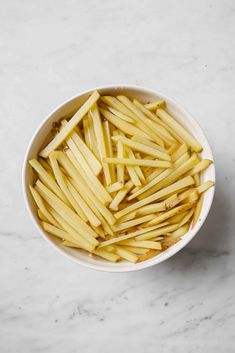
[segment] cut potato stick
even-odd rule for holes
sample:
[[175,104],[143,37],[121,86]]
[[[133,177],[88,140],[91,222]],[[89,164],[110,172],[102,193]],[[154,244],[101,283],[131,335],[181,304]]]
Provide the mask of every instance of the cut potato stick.
[[43,158],[39,157],[38,160],[38,161],[45,170],[50,174],[52,173],[51,167],[50,166],[48,162]]
[[[173,224],[175,225],[169,225],[150,231],[147,232],[137,236],[137,237],[134,238],[139,241],[152,239],[152,238],[164,235],[168,233],[176,230],[180,226],[177,224]],[[163,224],[166,222],[162,223]]]
[[211,187],[215,185],[216,184],[212,181],[210,180],[208,181],[207,181],[199,186],[197,188],[198,193],[201,194],[208,190]]
[[176,149],[177,150],[179,146],[178,142],[177,142],[173,144],[167,149],[167,153],[170,155],[172,155],[175,151],[176,153]]
[[[142,193],[139,195],[139,199],[143,199],[146,197],[159,190],[163,187],[166,186],[175,181],[189,170],[193,168],[198,162],[198,158],[196,154],[193,154],[188,160],[176,169],[172,171],[171,172],[170,174],[165,176],[165,178],[160,181],[157,181],[161,178],[157,179],[155,179],[150,183],[144,186],[142,190],[146,187],[147,190]],[[153,186],[147,188],[147,185],[149,186],[151,185],[154,184]],[[167,174],[168,170],[167,168],[166,172]]]
[[198,173],[193,176],[195,181],[195,185],[197,188],[200,184],[200,174]]
[[146,108],[151,111],[155,111],[157,109],[165,106],[165,101],[163,100],[158,100],[160,101],[151,102],[153,103],[148,103],[144,105],[145,107]]
[[171,144],[176,142],[175,138],[171,136],[169,132],[167,130],[157,123],[157,118],[155,114],[150,111],[136,99],[134,99],[133,102],[140,111],[149,118],[151,119],[151,126],[154,126],[155,131],[159,134],[159,135],[166,143]]
[[97,235],[93,230],[92,228],[87,225],[84,221],[82,221],[80,217],[73,211],[44,185],[38,180],[39,181],[36,182],[37,190],[40,194],[50,206],[66,220],[74,229],[78,231],[80,235],[88,241],[95,246],[99,244],[98,243],[96,239]]
[[[94,129],[95,134],[97,142],[100,158],[101,162],[104,157],[107,157],[105,142],[103,128],[98,107],[96,103],[91,107],[90,112],[92,118]],[[111,178],[110,171],[108,166],[106,163],[102,163],[103,169],[106,185],[110,185],[112,183]]]
[[73,132],[71,135],[72,140],[73,140],[76,145],[78,149],[82,154],[86,161],[89,165],[93,172],[96,176],[101,172],[102,166],[101,164],[95,155],[87,146],[77,133]]
[[115,244],[115,250],[116,254],[123,258],[124,259],[134,263],[137,262],[138,258],[138,256],[132,252],[129,252],[131,251],[125,249],[122,247],[116,246]]
[[[103,128],[105,143],[106,153],[107,157],[113,157],[113,149],[112,145],[110,129],[109,122],[110,121],[106,120],[102,123]],[[112,183],[114,183],[116,179],[115,174],[115,166],[113,165],[109,165],[111,179]]]
[[[117,180],[122,183],[124,183],[125,168],[124,166],[119,164],[116,168],[117,168]],[[124,146],[121,141],[118,141],[117,144],[117,157],[120,158],[124,158]]]
[[79,205],[84,212],[86,218],[89,220],[90,224],[94,226],[94,227],[98,227],[101,223],[92,210],[83,199],[80,195],[78,191],[76,189],[68,179],[65,180],[68,188]]
[[58,224],[54,218],[51,215],[48,211],[46,205],[45,205],[43,200],[40,194],[30,185],[29,184],[30,191],[36,204],[43,215],[50,223],[56,226],[58,225]]
[[169,154],[166,149],[156,144],[155,142],[151,141],[148,139],[142,136],[135,135],[130,139],[136,142],[138,142],[153,148],[160,151],[161,152],[163,152]]
[[123,188],[124,189],[119,190],[119,191],[113,199],[109,206],[110,209],[115,211],[117,210],[119,205],[128,193],[133,187],[134,185],[130,179],[128,182],[126,182]]
[[130,117],[135,121],[135,114],[134,116],[133,112],[126,108],[126,106],[119,101],[116,97],[110,96],[101,96],[101,101],[117,110],[126,115]]
[[186,129],[184,129],[182,125],[181,125],[171,116],[166,111],[161,108],[158,108],[156,112],[158,116],[162,120],[173,129],[174,129],[179,136],[196,152],[200,152],[202,151],[202,147],[198,141],[191,135],[189,133]]
[[156,121],[159,122],[157,123],[166,129],[176,140],[178,143],[182,144],[186,143],[185,142],[172,128],[161,120],[157,115],[157,110],[156,112],[156,119],[157,117]]
[[40,220],[45,222],[49,222],[49,221],[40,209],[38,209],[37,214],[38,212],[38,216]]
[[194,228],[197,222],[200,221],[200,216],[202,208],[203,202],[203,195],[202,194],[200,198],[199,199],[199,200],[196,205],[193,217],[192,224],[192,228]]
[[137,212],[135,211],[133,211],[133,212],[126,215],[119,219],[118,222],[121,223],[131,220],[136,217]]
[[166,195],[168,195],[179,190],[183,188],[194,184],[194,179],[190,176],[188,176],[177,181],[153,194],[135,203],[130,206],[125,208],[125,209],[114,214],[117,219],[120,218],[126,214],[131,212],[141,207],[151,203],[162,197]]
[[137,107],[125,96],[120,95],[116,97],[118,98],[118,100],[122,103],[134,114],[133,117],[135,119],[135,123],[139,128],[145,132],[158,144],[163,147],[164,147],[164,143],[160,137],[157,133],[154,125],[151,120],[148,119]]
[[174,162],[185,153],[188,151],[188,148],[186,144],[182,144],[172,155],[171,157],[173,162]]
[[100,181],[95,175],[80,152],[77,148],[74,142],[70,137],[66,141],[68,145],[70,150],[66,150],[65,152],[69,158],[70,160],[79,171],[80,173],[85,179],[89,185],[89,186],[96,194],[99,199],[105,204],[109,203],[112,199],[108,192]]
[[140,255],[137,262],[139,263],[145,261],[146,261],[161,253],[161,250],[158,250],[150,249],[146,254]]
[[49,208],[50,212],[59,224],[61,228],[71,235],[75,240],[75,243],[80,245],[80,247],[86,250],[91,251],[94,249],[95,245],[90,243],[89,241],[81,236],[80,232],[79,232],[68,223],[54,208],[49,206]]
[[[146,182],[145,176],[144,175],[140,167],[138,166],[136,166],[135,169],[137,175],[142,184],[145,184]],[[136,160],[136,156],[135,155],[131,149],[126,146],[125,150],[126,150],[127,155],[129,159],[133,159]],[[141,159],[142,158],[137,158],[137,159]]]
[[87,117],[87,121],[88,135],[90,139],[90,148],[93,152],[98,160],[100,161],[100,157],[99,153],[98,146],[94,130],[94,127],[92,118],[89,111]]
[[83,130],[85,142],[88,148],[90,148],[92,150],[91,144],[91,140],[92,140],[90,135],[90,131],[88,129],[88,116],[85,116],[83,119]]
[[176,238],[181,237],[187,233],[189,229],[189,224],[186,224],[180,227],[176,230],[171,233],[170,232],[170,237]]
[[153,160],[139,159],[121,158],[103,158],[103,162],[111,164],[120,164],[124,165],[141,166],[148,166],[158,168],[171,168],[172,164],[171,163],[167,161]]
[[96,90],[88,99],[79,109],[74,116],[70,119],[68,123],[54,138],[43,150],[39,153],[41,157],[47,158],[51,152],[61,145],[61,144],[72,131],[74,128],[82,119],[88,112],[94,104],[99,98],[99,94]]
[[60,162],[67,171],[72,178],[74,179],[78,186],[79,190],[84,194],[88,196],[88,198],[92,201],[95,206],[108,222],[111,225],[115,223],[116,222],[115,218],[112,214],[99,200],[96,196],[96,195],[92,193],[90,189],[87,185],[85,181],[79,173],[78,171],[70,161],[66,155],[61,152],[59,153],[58,151],[59,155],[59,160]]
[[52,175],[49,174],[36,159],[32,159],[28,161],[30,162],[29,163],[38,174],[41,178],[44,183],[63,201],[67,204],[69,204],[69,203],[65,196],[57,184]]
[[115,232],[124,230],[131,227],[141,224],[146,222],[151,221],[156,217],[154,214],[150,214],[139,218],[121,223],[115,223],[117,224],[113,225],[113,229]]
[[106,187],[107,191],[110,193],[118,191],[123,188],[124,184],[123,185],[123,181],[118,181]]
[[180,227],[184,225],[189,222],[195,211],[195,207],[198,205],[196,203],[196,206],[188,211],[187,213],[186,211],[186,213],[178,224],[179,224],[179,228]]
[[134,150],[136,150],[147,154],[148,155],[153,156],[153,157],[168,161],[171,161],[171,157],[166,153],[159,151],[151,147],[145,145],[141,143],[137,142],[134,141],[125,137],[119,135],[117,136],[113,136],[112,139],[114,141],[120,141],[125,145],[129,147]]
[[175,215],[182,213],[191,208],[196,205],[194,204],[196,203],[188,203],[174,208],[168,211],[167,211],[156,217],[155,218],[144,225],[142,226],[144,227],[148,227],[153,226],[162,222]]
[[130,117],[115,109],[109,106],[107,106],[108,110],[116,116],[121,119],[125,121],[130,123],[134,123],[134,119]]
[[45,222],[42,222],[42,228],[47,232],[57,237],[58,237],[63,240],[65,239],[68,241],[74,242],[75,243],[81,248],[82,246],[80,242],[75,238],[67,232],[63,230]]
[[78,204],[73,196],[73,195],[68,188],[64,179],[64,177],[59,167],[56,157],[56,153],[54,152],[52,152],[49,157],[53,172],[57,182],[61,189],[64,194],[68,200],[72,207],[81,218],[82,220],[86,222],[87,220],[86,216],[85,216],[83,211],[79,204]]
[[165,211],[166,209],[166,207],[165,202],[158,202],[160,203],[156,203],[141,207],[136,211],[136,216],[142,216],[155,213],[158,212]]
[[100,108],[100,111],[103,116],[111,123],[124,133],[131,136],[135,135],[138,136],[145,136],[146,139],[148,139],[151,137],[134,125],[131,124],[126,121],[122,120],[121,120],[116,116],[110,112],[106,110]]
[[124,249],[129,251],[132,252],[137,255],[141,255],[145,254],[149,251],[148,248],[143,248],[131,246],[129,246],[118,244],[120,246]]
[[120,245],[124,245],[136,247],[152,249],[159,250],[161,250],[162,247],[160,242],[150,241],[141,241],[133,239],[128,239],[130,240],[125,240],[121,242],[120,241]]
[[209,167],[209,165],[213,162],[210,160],[204,159],[206,160],[202,160],[193,168],[188,173],[188,175],[194,176],[194,175],[199,173],[203,171],[204,170]]
[[[161,225],[157,225],[157,226],[146,228],[140,229],[134,232],[132,232],[128,234],[120,235],[114,238],[112,238],[108,240],[103,241],[99,244],[98,248],[100,248],[108,246],[112,244],[114,244],[123,240],[125,240],[130,239],[149,232],[157,229]],[[162,234],[160,231],[160,235]]]
[[174,167],[175,169],[179,167],[190,158],[190,154],[189,152],[185,152],[184,154],[177,159],[174,163]]

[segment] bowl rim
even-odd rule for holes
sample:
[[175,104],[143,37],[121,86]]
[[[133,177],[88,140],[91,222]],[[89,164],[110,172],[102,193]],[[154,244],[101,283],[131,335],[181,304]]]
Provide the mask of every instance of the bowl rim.
[[177,247],[174,246],[170,247],[171,251],[164,253],[166,254],[159,259],[157,255],[148,261],[141,262],[125,268],[118,267],[106,267],[98,264],[87,263],[80,259],[74,257],[66,252],[52,241],[49,237],[42,229],[37,222],[31,208],[27,193],[27,184],[26,184],[28,156],[37,135],[46,122],[61,108],[73,100],[96,90],[121,89],[133,89],[139,91],[144,91],[147,93],[160,96],[165,100],[174,105],[179,107],[182,112],[187,116],[187,120],[194,124],[200,132],[204,138],[208,153],[210,158],[213,162],[210,167],[213,181],[216,182],[216,176],[213,153],[207,137],[197,120],[176,100],[165,94],[157,90],[155,90],[138,85],[120,84],[112,84],[110,85],[104,85],[85,90],[67,99],[55,108],[43,119],[34,132],[30,139],[24,155],[22,170],[22,186],[23,198],[29,215],[34,225],[42,237],[58,252],[72,261],[84,267],[99,271],[106,272],[120,273],[137,271],[145,269],[161,263],[165,261],[180,251],[193,239],[200,230],[204,223],[209,213],[214,198],[215,190],[215,184],[210,191],[210,198],[201,213],[201,221],[190,232],[190,236],[177,243]]

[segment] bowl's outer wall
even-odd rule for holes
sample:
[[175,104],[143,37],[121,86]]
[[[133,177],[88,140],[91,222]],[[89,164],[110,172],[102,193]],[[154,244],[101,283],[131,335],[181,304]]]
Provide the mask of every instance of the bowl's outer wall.
[[[93,89],[85,92],[65,102],[45,119],[36,131],[30,142],[29,146],[26,152],[23,168],[23,190],[26,203],[28,210],[35,225],[42,236],[52,245],[63,254],[67,256],[78,263],[94,269],[106,271],[120,272],[137,270],[145,268],[161,262],[172,256],[181,249],[196,235],[207,216],[211,206],[214,194],[214,188],[209,189],[205,194],[200,219],[196,226],[185,235],[181,241],[157,256],[144,262],[137,264],[133,264],[125,262],[121,263],[110,263],[104,260],[95,258],[88,255],[84,252],[69,248],[63,247],[59,239],[47,235],[41,227],[37,216],[36,207],[33,201],[28,187],[29,183],[34,183],[34,178],[33,171],[26,161],[35,157],[47,140],[53,123],[58,121],[63,117],[71,117],[78,109],[95,89],[97,89],[101,95],[113,95],[122,94],[126,95],[130,98],[136,98],[143,102],[153,101],[163,99],[166,101],[169,112],[173,114],[177,120],[185,126],[203,146],[202,158],[213,160],[211,149],[203,132],[198,124],[180,105],[170,98],[151,90],[140,87],[119,85],[120,86],[110,86]],[[211,180],[215,181],[215,172],[214,163],[203,173],[202,182],[206,180]]]

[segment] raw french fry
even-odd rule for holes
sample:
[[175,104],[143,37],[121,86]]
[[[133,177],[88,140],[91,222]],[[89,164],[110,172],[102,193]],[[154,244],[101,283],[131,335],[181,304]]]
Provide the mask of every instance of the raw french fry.
[[165,250],[174,245],[181,239],[177,238],[172,238],[174,237],[170,238],[171,237],[164,239],[162,242],[162,248]]
[[145,254],[150,250],[147,248],[140,248],[132,246],[127,246],[118,244],[122,247],[122,248],[131,252],[132,252],[137,255],[141,255]]
[[143,199],[120,211],[114,214],[117,219],[120,218],[126,214],[131,212],[141,207],[151,203],[164,196],[172,193],[183,188],[194,184],[194,180],[192,177],[188,176],[177,181],[170,185]]
[[145,136],[146,140],[147,139],[151,138],[144,132],[134,125],[131,124],[126,121],[120,119],[116,116],[110,112],[106,110],[100,108],[100,111],[103,116],[111,123],[124,133],[131,136],[135,135],[140,136]]
[[83,129],[85,142],[88,148],[90,148],[92,150],[91,144],[91,140],[92,140],[90,135],[90,131],[88,129],[88,118],[86,115],[83,119]]
[[122,248],[123,247],[115,246],[115,250],[116,254],[123,258],[124,259],[128,260],[129,262],[133,262],[133,263],[137,262],[138,258],[138,256],[134,254],[134,253]]
[[80,233],[71,226],[70,225],[59,213],[56,212],[54,208],[50,207],[49,208],[50,212],[59,224],[60,228],[61,228],[71,235],[75,240],[74,242],[77,244],[79,244],[80,247],[86,250],[91,251],[95,248],[94,244],[92,244],[86,239],[82,237]]
[[203,193],[209,189],[210,187],[214,186],[215,183],[214,182],[209,180],[210,181],[207,181],[203,184],[197,187],[197,190],[199,194]]
[[141,207],[137,210],[136,215],[137,217],[146,215],[162,211],[165,211],[166,207],[165,202],[158,202],[160,203],[156,203]]
[[171,157],[167,154],[163,152],[157,150],[151,147],[145,145],[141,143],[137,142],[134,141],[125,137],[119,136],[115,136],[111,139],[116,142],[119,141],[120,141],[125,145],[131,148],[131,149],[139,151],[147,154],[148,155],[153,156],[153,157],[168,161],[171,161]]
[[67,204],[68,204],[68,202],[65,196],[57,184],[54,179],[42,166],[36,159],[32,159],[28,161],[30,162],[29,163],[38,174],[41,178],[44,183],[63,201]]
[[212,162],[213,161],[209,160],[206,159],[201,161],[193,168],[192,169],[192,170],[188,172],[188,176],[189,175],[193,176],[201,172],[207,168],[209,167],[209,166]]
[[118,191],[123,188],[124,184],[123,185],[123,181],[118,181],[106,187],[107,191],[110,193]]
[[113,227],[113,229],[115,232],[124,230],[131,227],[141,224],[145,222],[152,221],[155,216],[156,215],[153,214],[145,216],[121,223],[116,223]]
[[145,261],[146,261],[152,258],[157,255],[161,252],[160,250],[156,250],[150,249],[146,254],[140,255],[137,262],[139,263]]
[[182,144],[172,155],[171,157],[173,162],[174,162],[185,153],[188,151],[188,148],[186,144]]
[[96,137],[95,135],[93,121],[91,116],[90,113],[88,113],[87,118],[87,123],[88,135],[90,139],[90,147],[91,151],[95,154],[96,158],[100,161],[100,157],[97,142]]
[[63,230],[45,222],[42,222],[42,228],[47,232],[51,234],[64,240],[65,238],[68,242],[69,241],[76,243],[81,249],[82,246],[80,242],[75,238],[67,232]]
[[97,235],[84,221],[82,221],[80,217],[73,211],[62,201],[45,186],[38,180],[36,183],[37,189],[37,190],[40,194],[51,207],[64,218],[65,218],[68,223],[81,234],[81,236],[87,240],[92,244],[95,246],[99,244],[98,243],[96,239]]
[[[116,166],[117,170],[117,180],[122,183],[124,183],[124,175],[125,169],[124,165],[120,165],[120,164]],[[120,158],[124,158],[124,146],[121,141],[118,141],[117,144],[117,157]]]
[[200,174],[198,173],[193,176],[195,181],[195,185],[197,188],[200,184]]
[[56,225],[57,225],[57,223],[56,221],[51,215],[48,211],[40,194],[30,185],[29,186],[30,190],[34,200],[39,209],[43,215],[51,224]]
[[[130,165],[126,165],[126,167],[127,173],[128,173],[131,180],[135,186],[141,186],[141,182],[138,175],[136,171],[136,167],[134,167]],[[124,157],[126,157],[127,153],[124,148]]]
[[159,168],[171,168],[172,164],[171,163],[167,161],[153,160],[138,159],[122,158],[103,158],[103,162],[111,164],[120,164],[124,165],[141,166],[147,166]]
[[193,207],[194,203],[188,203],[174,208],[170,210],[165,212],[151,220],[145,225],[142,226],[146,227],[153,226],[160,223],[177,214],[179,214]]
[[[101,162],[104,157],[107,157],[105,142],[103,128],[98,107],[96,103],[91,107],[90,111],[93,122],[95,135],[96,136]],[[108,166],[106,163],[102,163],[103,169],[106,185],[110,185],[112,183],[111,178],[110,171]]]
[[80,173],[87,182],[92,190],[96,193],[97,197],[105,204],[109,203],[112,199],[111,197],[103,185],[100,181],[95,175],[90,168],[86,161],[82,155],[79,151],[71,138],[68,138],[66,141],[68,145],[70,150],[66,150],[65,152],[69,158],[70,160],[79,171]]
[[43,158],[39,157],[38,160],[38,161],[45,170],[50,174],[52,171],[50,166],[47,161]]
[[179,227],[181,227],[187,223],[188,221],[189,223],[189,221],[193,215],[195,211],[195,209],[196,205],[195,207],[191,209],[187,212],[186,213],[178,224],[179,224]]
[[136,217],[137,212],[135,211],[133,211],[133,212],[126,215],[119,219],[119,223],[121,223],[131,220]]
[[175,151],[176,153],[177,148],[178,150],[179,144],[177,142],[173,144],[167,149],[167,153],[170,155],[172,155]]
[[189,224],[186,224],[182,226],[176,230],[171,233],[170,232],[170,237],[176,238],[181,237],[187,233],[189,229]]
[[108,110],[119,118],[125,121],[130,123],[134,123],[134,119],[130,117],[115,109],[109,106],[107,106]]
[[200,152],[202,151],[202,147],[194,137],[190,135],[186,129],[184,129],[182,125],[181,125],[172,117],[164,110],[161,108],[160,108],[156,110],[157,114],[160,118],[162,120],[173,129],[174,129],[179,136],[196,152]]
[[49,221],[40,209],[37,210],[39,211],[37,211],[39,219],[45,222],[49,222]]
[[100,162],[92,151],[88,148],[86,144],[79,135],[75,132],[73,132],[70,136],[76,145],[76,146],[78,149],[82,154],[89,166],[92,170],[95,175],[97,176],[101,172],[102,166]]
[[158,145],[152,141],[151,141],[148,139],[142,136],[135,135],[130,139],[136,142],[138,142],[153,148],[159,151],[169,154],[166,149]]
[[128,239],[130,240],[125,240],[121,242],[120,241],[120,245],[134,246],[135,247],[146,248],[158,250],[161,250],[161,244],[160,242],[150,241],[138,241],[134,239]]
[[[141,166],[137,166],[134,168],[137,175],[141,183],[144,184],[146,183],[146,180],[144,175],[140,167]],[[135,161],[136,157],[132,150],[126,146],[125,151],[126,149],[126,155],[127,153],[128,158],[133,159],[134,159]],[[136,159],[141,159],[139,158],[138,158]]]
[[[176,142],[175,138],[172,137],[167,130],[157,123],[157,118],[155,114],[150,111],[136,99],[134,99],[133,102],[139,110],[149,118],[151,119],[151,125],[163,140],[165,142],[169,144],[175,143]],[[154,125],[153,123],[154,121]]]
[[97,195],[93,194],[87,185],[85,181],[79,173],[77,169],[75,169],[75,168],[67,157],[66,155],[61,152],[60,152],[58,157],[60,162],[70,175],[75,181],[78,184],[79,190],[88,196],[88,197],[99,211],[105,218],[109,223],[111,225],[115,223],[116,222],[115,218],[112,214],[99,200],[96,196]]
[[145,132],[156,142],[161,146],[164,147],[164,143],[157,133],[152,122],[148,119],[146,119],[146,117],[130,100],[125,96],[120,95],[116,97],[118,98],[118,100],[126,106],[133,114],[133,118],[135,119],[135,123],[139,128]]
[[128,193],[133,187],[134,184],[133,184],[131,180],[127,181],[129,182],[126,182],[123,188],[124,189],[119,190],[119,191],[116,195],[112,201],[109,206],[110,209],[115,211],[117,210],[119,205]]
[[[170,169],[171,173],[167,175],[166,175],[164,179],[159,178],[154,179],[151,183],[147,184],[146,185],[142,190],[142,192],[145,187],[147,188],[141,194],[139,191],[139,199],[143,199],[146,197],[159,190],[163,187],[166,186],[180,178],[183,175],[189,170],[193,168],[198,162],[199,161],[197,156],[195,155],[197,154],[193,154],[188,160],[176,169],[172,171]],[[167,168],[166,173],[169,172]],[[157,180],[161,179],[161,181]]]
[[57,182],[64,194],[68,200],[72,207],[81,218],[82,220],[86,222],[87,220],[86,216],[85,216],[83,211],[79,204],[78,204],[73,196],[73,195],[68,188],[64,179],[64,177],[59,167],[56,157],[56,153],[54,152],[52,152],[49,157],[53,172]]
[[[158,228],[160,229],[154,229],[156,230],[149,231],[140,235],[136,237],[134,238],[139,241],[152,239],[153,237],[157,237],[163,235],[164,235],[177,229],[178,229],[179,225],[177,224],[173,224],[175,225],[169,225],[162,227]],[[164,223],[161,224],[165,224],[165,221]]]
[[120,102],[117,98],[110,96],[101,96],[101,101],[117,110],[126,115],[130,117],[135,121],[135,115],[128,109],[127,109],[125,105]]
[[[151,231],[155,230],[160,227],[159,226],[158,224],[157,226],[141,229],[138,230],[134,232],[127,234],[118,236],[114,238],[112,238],[108,240],[103,241],[99,244],[98,248],[102,248],[118,242],[136,237],[145,233],[147,233]],[[160,231],[160,235],[162,234]],[[157,234],[157,231],[156,232]]]
[[155,111],[157,109],[161,107],[164,107],[165,105],[165,101],[163,100],[158,100],[160,101],[151,102],[153,103],[148,103],[144,105],[145,107],[146,108],[151,111]]
[[51,152],[61,145],[61,144],[66,138],[73,130],[74,128],[82,119],[88,112],[94,104],[99,98],[99,94],[96,90],[88,99],[79,109],[76,113],[70,120],[66,126],[60,131],[48,145],[39,153],[41,157],[47,158]]
[[[109,122],[110,121],[106,120],[102,123],[103,127],[104,137],[105,141],[106,153],[107,157],[113,157],[113,150],[111,138],[111,134],[110,129]],[[114,183],[116,179],[115,174],[115,166],[113,165],[109,165],[110,174],[112,182]]]
[[200,221],[200,216],[202,208],[203,202],[203,195],[201,195],[201,198],[200,196],[199,200],[196,205],[193,217],[192,226],[194,228],[197,222]]

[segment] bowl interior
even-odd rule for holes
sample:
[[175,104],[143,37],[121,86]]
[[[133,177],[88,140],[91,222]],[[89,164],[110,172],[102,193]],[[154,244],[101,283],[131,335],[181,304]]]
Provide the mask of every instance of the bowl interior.
[[[41,149],[48,137],[53,123],[58,121],[63,117],[69,117],[78,110],[93,90],[92,89],[66,102],[57,109],[45,119],[34,135],[26,153],[23,172],[23,188],[27,206],[34,223],[41,234],[49,243],[62,253],[78,263],[94,269],[119,272],[130,271],[141,269],[163,261],[177,252],[187,244],[194,236],[198,231],[206,218],[212,202],[214,193],[214,188],[209,189],[205,194],[201,215],[199,220],[195,227],[186,234],[181,241],[155,257],[139,264],[134,264],[125,262],[119,263],[110,263],[104,260],[91,256],[84,252],[74,249],[62,246],[60,240],[45,233],[41,227],[37,215],[36,208],[28,188],[28,183],[33,183],[34,179],[33,171],[29,166],[27,162],[29,159],[34,158]],[[114,87],[107,87],[97,88],[102,95],[106,94],[113,95],[122,94],[126,95],[130,98],[136,98],[141,101],[145,102],[163,99],[166,101],[169,112],[173,114],[178,121],[181,122],[202,145],[204,149],[201,157],[213,160],[212,152],[205,136],[197,122],[177,103],[171,99],[151,90],[135,87],[124,86]],[[215,171],[213,163],[202,175],[202,182],[206,180],[215,180]]]

